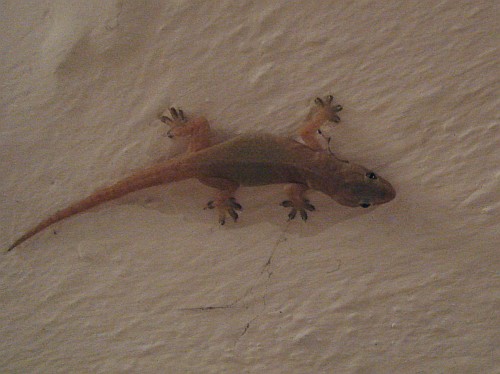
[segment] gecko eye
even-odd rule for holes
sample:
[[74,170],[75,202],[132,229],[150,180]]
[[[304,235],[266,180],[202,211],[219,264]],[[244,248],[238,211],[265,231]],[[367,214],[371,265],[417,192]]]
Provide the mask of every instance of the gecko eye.
[[365,175],[370,179],[376,180],[377,178],[376,174],[372,172],[369,172]]
[[370,204],[368,203],[362,203],[359,205],[363,208],[367,208],[370,207]]

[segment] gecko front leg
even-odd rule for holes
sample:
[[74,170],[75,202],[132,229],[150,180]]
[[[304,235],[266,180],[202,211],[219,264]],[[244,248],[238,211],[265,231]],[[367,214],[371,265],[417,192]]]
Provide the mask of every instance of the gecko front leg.
[[324,148],[318,140],[317,136],[321,126],[327,121],[336,122],[336,123],[340,122],[340,118],[337,113],[342,110],[342,106],[335,103],[332,95],[329,95],[322,99],[318,97],[314,100],[315,106],[310,111],[303,126],[299,130],[299,135],[307,146],[314,150],[323,150]]
[[303,221],[307,221],[308,217],[307,211],[314,211],[315,207],[305,198],[305,194],[308,189],[307,185],[299,184],[289,184],[285,186],[285,190],[290,200],[283,201],[280,205],[284,207],[288,207],[292,208],[288,216],[289,220],[293,220],[296,216],[298,211]]
[[168,138],[181,137],[185,137],[189,138],[187,152],[195,152],[210,146],[210,142],[211,132],[209,124],[206,118],[202,117],[197,117],[192,119],[188,119],[182,110],[171,107],[169,111],[171,117],[164,115],[160,116],[160,120],[170,126],[170,129],[167,134]]

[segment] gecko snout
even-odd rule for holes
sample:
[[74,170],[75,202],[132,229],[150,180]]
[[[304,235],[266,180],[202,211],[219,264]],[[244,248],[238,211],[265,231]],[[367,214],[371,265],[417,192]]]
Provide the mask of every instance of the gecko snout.
[[386,180],[386,182],[385,189],[386,187],[385,196],[385,202],[388,202],[392,200],[396,197],[396,191],[392,185],[388,182]]

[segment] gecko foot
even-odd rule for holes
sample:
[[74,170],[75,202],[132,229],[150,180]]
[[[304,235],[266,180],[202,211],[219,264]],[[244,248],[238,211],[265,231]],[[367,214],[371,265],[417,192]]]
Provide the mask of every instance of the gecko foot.
[[230,197],[230,198],[219,201],[215,200],[209,201],[206,206],[206,208],[211,209],[217,208],[219,215],[219,222],[221,225],[225,225],[227,213],[232,219],[235,223],[238,219],[238,215],[237,211],[242,211],[242,206],[238,203],[234,197]]
[[187,152],[195,152],[210,146],[210,139],[211,133],[209,124],[205,117],[188,118],[182,110],[178,108],[172,107],[169,110],[170,116],[166,115],[160,116],[160,120],[169,126],[170,128],[166,135],[170,138],[181,138],[183,137],[188,139],[188,143]]
[[326,120],[336,122],[336,123],[340,122],[340,118],[337,113],[341,111],[344,108],[340,105],[335,103],[333,95],[329,95],[323,98],[317,97],[315,100],[316,107],[315,110],[322,113]]
[[292,208],[289,214],[288,215],[289,220],[293,220],[296,216],[296,215],[298,211],[303,221],[307,221],[308,217],[307,211],[315,211],[315,207],[311,204],[309,200],[305,199],[303,200],[298,202],[290,201],[292,200],[287,200],[283,201],[280,205],[284,207],[288,207]]
[[164,115],[161,116],[160,119],[162,122],[167,124],[170,126],[170,130],[166,133],[169,138],[172,138],[178,135],[185,135],[181,133],[177,134],[179,132],[179,128],[184,126],[188,122],[187,118],[182,110],[171,107],[169,110],[171,117]]

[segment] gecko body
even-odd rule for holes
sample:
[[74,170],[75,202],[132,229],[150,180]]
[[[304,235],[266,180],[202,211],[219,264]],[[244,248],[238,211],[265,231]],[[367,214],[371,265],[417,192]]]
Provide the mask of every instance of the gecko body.
[[189,137],[188,152],[184,154],[142,170],[108,187],[98,190],[89,196],[57,212],[24,234],[9,247],[9,251],[44,229],[59,221],[135,191],[158,185],[194,178],[218,191],[216,198],[207,204],[207,208],[217,208],[220,223],[225,224],[227,214],[236,221],[241,206],[233,196],[239,186],[255,186],[275,184],[285,184],[289,200],[284,201],[281,205],[292,209],[288,218],[293,219],[298,212],[303,220],[307,220],[307,211],[313,211],[314,207],[305,197],[306,190],[311,189],[322,192],[341,204],[347,206],[364,208],[388,202],[395,198],[395,191],[389,182],[365,167],[339,159],[323,149],[316,137],[319,127],[326,121],[341,121],[337,114],[343,108],[339,105],[334,105],[332,96],[328,96],[324,99],[316,98],[316,105],[308,116],[299,133],[305,144],[288,138],[267,134],[243,135],[212,146],[209,144],[210,128],[206,119],[202,117],[188,120],[181,110],[170,109],[171,118],[163,115],[162,120],[171,126],[169,137]]

